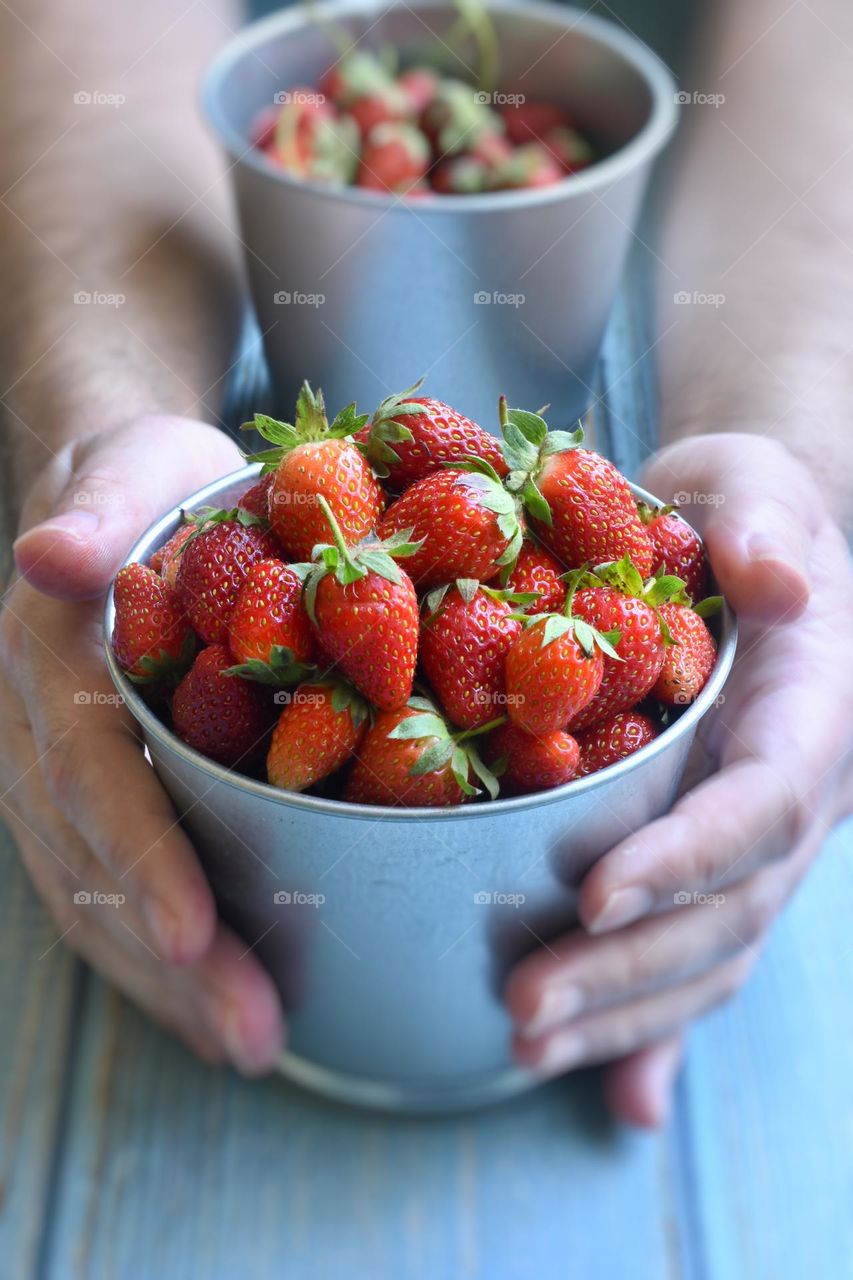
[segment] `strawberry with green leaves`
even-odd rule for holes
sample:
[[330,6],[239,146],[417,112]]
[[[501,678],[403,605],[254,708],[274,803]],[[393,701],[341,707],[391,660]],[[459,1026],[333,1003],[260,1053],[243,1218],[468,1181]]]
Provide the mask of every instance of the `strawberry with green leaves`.
[[660,673],[652,690],[653,695],[666,705],[683,706],[694,701],[706,684],[716,662],[716,643],[704,620],[718,610],[722,603],[721,597],[708,597],[693,608],[675,601],[661,605],[660,614],[668,629],[670,639]]
[[648,532],[654,547],[656,558],[653,572],[658,575],[665,574],[679,576],[684,582],[686,591],[693,601],[700,600],[705,594],[707,586],[707,567],[704,545],[695,530],[677,514],[674,506],[652,507],[642,502],[638,507],[638,513]]
[[278,544],[262,519],[237,508],[231,511],[200,512],[195,518],[195,529],[177,551],[178,566],[175,585],[180,601],[196,632],[207,644],[227,644],[229,619],[239,592],[251,567],[262,560],[277,556]]
[[379,405],[369,425],[359,432],[357,438],[374,470],[394,492],[400,493],[416,482],[450,464],[460,464],[476,457],[490,463],[498,475],[505,475],[507,470],[498,440],[473,421],[439,400],[416,396],[423,379],[401,393],[389,396]]
[[178,570],[180,566],[180,555],[184,546],[197,530],[193,522],[187,522],[180,525],[176,531],[170,537],[150,558],[150,567],[158,572],[168,586],[174,589],[176,585]]
[[303,583],[300,574],[280,560],[268,559],[252,566],[237,596],[228,624],[228,644],[236,665],[232,672],[270,683],[290,683],[305,665],[313,662],[316,656],[315,635],[302,601]]
[[582,446],[583,432],[548,431],[546,422],[540,415],[508,408],[502,398],[501,411],[505,458],[511,470],[506,480],[507,489],[521,497],[536,535],[561,562],[571,568],[630,557],[643,577],[650,575],[656,558],[652,541],[638,514],[636,504],[628,482],[611,461]]
[[463,729],[475,729],[505,712],[506,701],[505,676],[506,655],[523,628],[512,612],[512,604],[531,605],[532,597],[517,597],[482,586],[474,580],[458,580],[455,585],[438,588],[427,596],[425,617],[421,630],[420,658],[423,671],[450,722]]
[[522,545],[515,563],[506,579],[506,588],[514,593],[536,593],[537,599],[530,605],[518,611],[527,613],[540,612],[562,612],[567,596],[567,586],[565,580],[565,567],[546,549],[538,543],[526,538]]
[[407,528],[422,544],[407,564],[408,573],[421,590],[460,578],[488,582],[505,566],[511,566],[517,556],[523,537],[518,502],[503,486],[496,472],[485,460],[433,473],[409,487],[387,510],[378,527],[380,536],[388,538]]
[[488,739],[486,758],[499,778],[502,792],[509,795],[528,794],[562,785],[572,780],[577,773],[580,754],[578,743],[573,736],[563,730],[557,730],[541,735],[530,734],[513,723],[506,723],[495,730]]
[[650,716],[634,709],[619,712],[577,735],[580,752],[578,776],[586,776],[605,768],[631,755],[654,740],[660,732],[659,727]]
[[395,560],[416,555],[420,544],[411,542],[408,529],[385,541],[367,540],[354,549],[348,546],[326,500],[321,497],[317,501],[334,541],[316,546],[314,561],[305,578],[305,608],[315,627],[323,650],[364,696],[380,710],[391,710],[403,706],[411,694],[417,657],[419,625],[418,601],[412,581]]
[[284,707],[274,729],[267,757],[267,776],[271,784],[286,790],[301,792],[318,783],[342,767],[354,753],[367,727],[368,721],[368,706],[348,683],[332,679],[303,682],[290,693],[283,694]]
[[411,807],[456,805],[479,793],[476,781],[481,781],[492,798],[498,795],[497,780],[480,758],[469,734],[452,732],[444,719],[427,699],[413,698],[407,706],[380,713],[366,733],[358,750],[344,792],[344,799],[356,803]]
[[570,727],[573,732],[586,728],[634,706],[649,693],[658,678],[664,662],[668,636],[659,611],[662,604],[671,599],[685,600],[682,579],[672,576],[643,580],[629,558],[599,566],[595,572],[577,571],[570,575],[571,613],[600,630],[619,632],[619,640],[613,645],[618,661],[605,657],[601,684],[595,696],[572,720]]
[[182,740],[205,756],[231,768],[250,766],[262,754],[272,722],[272,700],[270,692],[261,685],[229,674],[232,662],[231,654],[223,644],[213,644],[201,651],[175,691],[172,703],[173,730]]
[[507,713],[513,723],[530,734],[543,735],[566,729],[570,722],[594,697],[601,685],[605,655],[618,660],[614,647],[619,638],[618,633],[602,634],[582,619],[565,612],[535,615],[524,619],[524,629],[509,651],[506,662]]
[[139,563],[133,563],[122,568],[117,575],[114,586],[115,619],[112,636],[112,648],[118,662],[134,682],[158,685],[175,684],[189,666],[195,651],[195,639],[190,623],[175,591],[151,568]]
[[429,167],[431,158],[429,145],[425,137],[414,125],[403,122],[385,122],[375,126],[365,138],[355,185],[365,189],[406,193],[421,183]]
[[255,429],[275,447],[252,456],[251,460],[263,462],[264,472],[274,472],[269,501],[270,525],[288,557],[296,561],[309,561],[314,547],[327,538],[328,528],[317,499],[325,497],[348,542],[357,543],[374,529],[385,504],[384,493],[369,464],[350,437],[366,424],[367,415],[358,415],[353,404],[346,407],[329,425],[321,392],[314,393],[307,381],[299,394],[295,424],[280,422],[259,414],[242,429]]

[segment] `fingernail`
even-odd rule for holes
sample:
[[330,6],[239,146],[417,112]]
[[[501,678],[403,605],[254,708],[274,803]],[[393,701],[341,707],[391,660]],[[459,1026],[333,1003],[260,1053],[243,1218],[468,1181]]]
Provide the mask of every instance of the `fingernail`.
[[553,1074],[570,1069],[580,1064],[584,1060],[585,1050],[582,1038],[570,1030],[554,1034],[549,1040],[539,1061],[534,1070],[543,1074]]
[[584,1007],[585,999],[582,990],[576,986],[556,983],[545,989],[536,1013],[529,1023],[520,1029],[519,1034],[526,1039],[532,1039],[562,1022],[576,1016]]
[[157,948],[163,959],[170,963],[178,963],[181,959],[181,928],[179,919],[171,907],[161,899],[147,898],[143,904],[143,911]]
[[600,912],[587,924],[588,932],[597,933],[622,927],[641,918],[650,912],[654,904],[654,897],[649,890],[641,886],[631,886],[615,891],[609,896]]
[[18,537],[13,544],[13,550],[17,551],[28,539],[39,533],[46,531],[69,535],[78,540],[82,540],[94,532],[100,522],[99,516],[95,511],[81,507],[55,516],[35,526]]

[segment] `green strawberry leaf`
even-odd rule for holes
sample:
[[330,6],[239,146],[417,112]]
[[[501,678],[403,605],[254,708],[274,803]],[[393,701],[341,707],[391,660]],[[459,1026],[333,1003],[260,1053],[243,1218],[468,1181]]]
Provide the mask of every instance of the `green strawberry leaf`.
[[400,721],[388,735],[389,738],[404,740],[428,737],[435,737],[449,740],[449,736],[447,726],[443,718],[433,709],[416,715],[410,716]]
[[584,437],[583,427],[579,425],[575,432],[569,432],[558,430],[549,431],[548,435],[540,451],[540,462],[544,462],[548,458],[556,454],[568,451],[582,444]]
[[480,585],[478,579],[457,579],[455,584],[458,591],[463,600],[466,604],[470,604],[476,595]]
[[464,794],[470,797],[478,794],[478,790],[469,783],[470,759],[468,751],[463,747],[457,745],[453,747],[451,758],[451,768],[456,782]]
[[138,664],[143,670],[138,674],[125,673],[131,683],[142,686],[158,685],[170,688],[176,687],[191,665],[196,652],[197,645],[195,635],[192,631],[188,631],[182,643],[181,651],[177,658],[167,651],[161,648],[156,656],[148,655],[142,658]]
[[417,777],[438,771],[451,759],[454,751],[454,745],[452,739],[447,739],[433,742],[427,747],[423,751],[411,767],[409,771],[410,776]]
[[[484,785],[491,799],[497,800],[500,790],[496,765],[490,767],[485,764],[474,746],[470,744],[467,749],[467,754],[470,765],[475,775]],[[501,772],[505,769],[507,761],[504,756]]]
[[521,492],[522,503],[529,514],[550,528],[553,522],[552,512],[549,504],[532,478],[528,478]]
[[260,683],[274,685],[288,685],[300,683],[317,670],[313,664],[297,661],[291,649],[276,645],[271,647],[269,663],[255,658],[225,669],[223,675],[236,676]]
[[541,647],[545,647],[575,627],[572,619],[560,614],[551,614],[549,615],[538,615],[546,619],[542,634]]
[[694,612],[704,619],[715,615],[721,610],[724,604],[724,599],[721,595],[707,597],[693,606]]

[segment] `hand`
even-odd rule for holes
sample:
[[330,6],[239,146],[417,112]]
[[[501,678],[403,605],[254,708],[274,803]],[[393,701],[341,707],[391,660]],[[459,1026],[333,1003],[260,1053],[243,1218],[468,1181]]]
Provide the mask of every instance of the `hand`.
[[686,439],[664,450],[650,463],[645,482],[654,494],[688,494],[684,515],[701,528],[719,587],[738,612],[741,631],[737,659],[721,705],[704,720],[688,772],[694,780],[670,813],[618,844],[591,869],[580,888],[579,913],[584,927],[526,958],[510,976],[505,999],[519,1031],[514,1044],[518,1061],[550,1075],[589,1063],[608,1062],[604,1088],[613,1112],[632,1123],[652,1125],[663,1121],[680,1052],[680,1028],[737,990],[751,969],[770,926],[800,881],[833,824],[851,808],[849,754],[853,738],[853,672],[845,654],[853,626],[853,575],[844,537],[823,511],[821,497],[808,472],[784,448],[759,436],[733,434]]
[[[35,886],[67,942],[112,983],[209,1061],[227,1060],[248,1073],[270,1069],[282,1045],[282,1023],[277,994],[267,974],[241,941],[217,921],[211,891],[166,795],[145,759],[132,717],[119,705],[102,656],[102,595],[133,542],[155,518],[195,489],[241,465],[239,450],[221,432],[192,420],[153,416],[66,448],[42,474],[25,506],[23,534],[14,547],[22,578],[9,589],[0,623],[0,806]],[[74,902],[79,892],[124,896],[123,906]]]

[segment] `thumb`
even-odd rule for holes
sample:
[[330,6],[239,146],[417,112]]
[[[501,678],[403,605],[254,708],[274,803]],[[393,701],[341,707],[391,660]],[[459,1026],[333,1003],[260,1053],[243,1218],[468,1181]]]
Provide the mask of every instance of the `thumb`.
[[243,459],[236,445],[221,431],[194,420],[152,414],[114,433],[98,435],[80,445],[72,446],[59,478],[54,478],[46,503],[40,494],[39,511],[49,513],[19,537],[13,547],[17,569],[34,587],[49,595],[71,600],[92,599],[105,591],[133,543],[152,522],[199,487],[239,467]]
[[652,492],[677,502],[686,518],[702,534],[719,588],[738,614],[767,623],[791,621],[804,611],[810,596],[807,562],[808,547],[820,514],[820,497],[808,472],[784,447],[761,437],[734,433],[694,437],[670,446],[650,461],[644,478]]
[[683,1038],[679,1033],[666,1039],[641,1049],[624,1058],[604,1066],[603,1090],[606,1103],[613,1116],[623,1122],[636,1127],[653,1128],[661,1126],[668,1118],[675,1079],[683,1057]]

